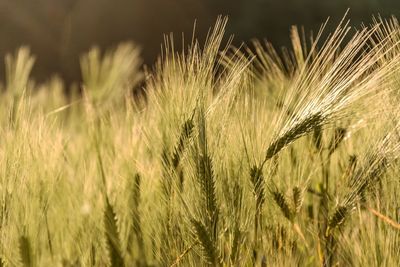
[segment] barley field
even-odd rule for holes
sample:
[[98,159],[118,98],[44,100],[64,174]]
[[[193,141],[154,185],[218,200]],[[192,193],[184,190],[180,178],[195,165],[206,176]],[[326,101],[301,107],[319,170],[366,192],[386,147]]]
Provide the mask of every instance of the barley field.
[[[62,81],[56,76],[44,84],[37,84],[29,77],[36,58],[26,46],[5,57],[6,81],[1,85],[0,138],[0,248],[1,266],[318,266],[400,266],[400,26],[396,19],[375,18],[373,24],[352,28],[346,18],[330,34],[322,29],[312,35],[294,26],[289,34],[293,45],[282,51],[261,40],[234,48],[224,32],[228,19],[219,18],[202,44],[194,36],[185,40],[184,49],[177,52],[173,44],[183,41],[167,35],[157,64],[143,69],[139,47],[127,42],[105,52],[94,48],[81,57],[82,84],[78,90],[66,92]],[[141,88],[140,93],[132,94],[132,88]]]

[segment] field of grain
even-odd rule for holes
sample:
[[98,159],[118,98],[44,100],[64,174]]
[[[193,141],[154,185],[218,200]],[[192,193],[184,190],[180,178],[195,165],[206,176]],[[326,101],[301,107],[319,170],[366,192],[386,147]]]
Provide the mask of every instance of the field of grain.
[[[80,92],[72,90],[67,94],[61,80],[54,77],[44,84],[35,84],[29,77],[35,58],[25,46],[5,58],[7,81],[1,86],[0,137],[0,266],[308,266],[398,266],[400,259],[400,28],[396,19],[375,19],[375,24],[362,26],[356,31],[344,19],[330,35],[322,30],[312,36],[295,27],[291,31],[292,46],[281,52],[262,40],[234,49],[224,34],[226,19],[220,18],[211,30],[205,43],[201,44],[194,38],[186,38],[185,51],[175,52],[173,38],[166,37],[163,51],[157,64],[151,68],[141,69],[140,50],[132,44],[123,44],[105,53],[94,48],[81,58],[82,84]],[[132,94],[132,88],[141,88],[140,93]]]

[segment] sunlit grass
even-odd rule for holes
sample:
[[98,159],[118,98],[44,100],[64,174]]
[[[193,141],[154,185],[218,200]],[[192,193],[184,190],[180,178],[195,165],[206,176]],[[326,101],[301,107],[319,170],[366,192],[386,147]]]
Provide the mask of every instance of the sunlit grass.
[[[35,59],[25,47],[6,57],[7,80],[0,99],[0,205],[1,261],[6,266],[312,266],[396,266],[400,259],[400,222],[399,175],[400,137],[398,76],[400,69],[400,29],[396,20],[379,21],[352,34],[345,20],[325,41],[320,34],[310,43],[302,39],[296,29],[292,30],[293,49],[281,56],[268,44],[257,42],[243,51],[222,43],[226,20],[219,19],[203,45],[194,40],[183,53],[173,52],[173,41],[167,38],[163,55],[151,71],[141,71],[139,51],[134,45],[124,44],[102,55],[99,49],[93,49],[81,59],[83,81],[81,93],[66,94],[61,79],[54,78],[39,86],[28,78]],[[131,91],[141,82],[143,96],[134,98]]]

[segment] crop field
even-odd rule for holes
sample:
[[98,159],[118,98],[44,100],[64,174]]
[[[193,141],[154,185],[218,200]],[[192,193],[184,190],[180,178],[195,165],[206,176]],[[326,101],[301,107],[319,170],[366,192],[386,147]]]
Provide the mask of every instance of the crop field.
[[330,34],[322,29],[312,35],[294,26],[290,33],[292,46],[282,50],[260,40],[235,48],[224,33],[227,19],[219,18],[203,44],[195,37],[185,38],[184,49],[177,52],[174,45],[183,41],[166,35],[160,58],[154,66],[143,68],[139,48],[132,43],[124,43],[107,52],[94,48],[80,58],[82,82],[78,90],[67,90],[59,78],[53,77],[43,84],[37,84],[29,76],[36,59],[25,46],[5,57],[6,80],[0,87],[0,266],[275,266],[400,266],[400,26],[396,19],[374,19],[372,24],[352,28],[346,18]]

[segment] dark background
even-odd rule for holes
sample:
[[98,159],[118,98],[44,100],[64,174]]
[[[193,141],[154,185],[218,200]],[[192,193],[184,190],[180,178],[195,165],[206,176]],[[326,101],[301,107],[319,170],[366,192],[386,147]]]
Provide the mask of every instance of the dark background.
[[[105,48],[115,45],[121,41],[132,40],[142,47],[142,55],[146,64],[151,65],[158,56],[164,33],[174,32],[178,43],[182,32],[190,38],[194,22],[197,18],[197,36],[203,39],[209,27],[213,25],[218,14],[229,15],[227,35],[235,34],[235,44],[255,38],[266,38],[278,47],[289,44],[289,30],[291,25],[304,25],[307,31],[317,30],[327,17],[331,17],[332,27],[342,18],[346,10],[350,8],[349,17],[354,25],[359,25],[362,21],[370,24],[372,14],[379,14],[383,16],[400,15],[400,0],[0,0],[0,58],[4,58],[5,54],[13,51],[21,45],[29,45],[37,58],[33,73],[36,80],[42,81],[54,73],[59,73],[68,83],[80,80],[79,67],[79,56],[95,44]],[[0,80],[4,79],[4,64],[0,64]]]

